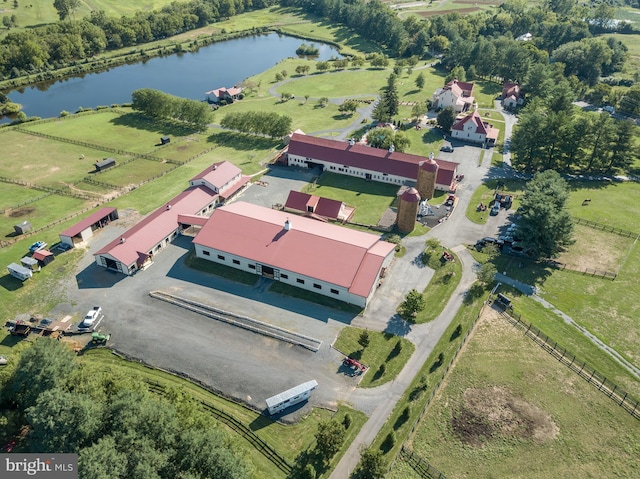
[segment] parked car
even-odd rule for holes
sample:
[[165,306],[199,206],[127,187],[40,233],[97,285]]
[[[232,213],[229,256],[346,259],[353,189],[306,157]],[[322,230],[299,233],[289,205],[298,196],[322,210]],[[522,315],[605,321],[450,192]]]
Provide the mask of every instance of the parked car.
[[34,243],[29,247],[29,251],[32,253],[46,248],[47,247],[47,243],[43,241],[38,241]]
[[101,307],[95,305],[93,309],[88,311],[84,319],[79,327],[82,329],[87,329],[93,327],[97,322],[100,318],[102,313],[101,311]]
[[490,211],[490,215],[493,216],[498,215],[500,208],[500,203],[496,201],[492,207]]
[[440,150],[444,152],[453,152],[454,150],[453,146],[449,145],[442,146]]

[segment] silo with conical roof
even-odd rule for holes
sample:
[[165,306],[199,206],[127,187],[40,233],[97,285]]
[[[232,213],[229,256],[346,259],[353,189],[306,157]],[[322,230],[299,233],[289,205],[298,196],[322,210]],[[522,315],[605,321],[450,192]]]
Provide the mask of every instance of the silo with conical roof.
[[397,215],[397,225],[400,232],[405,233],[409,233],[414,230],[421,197],[417,189],[412,187],[404,191],[399,197]]

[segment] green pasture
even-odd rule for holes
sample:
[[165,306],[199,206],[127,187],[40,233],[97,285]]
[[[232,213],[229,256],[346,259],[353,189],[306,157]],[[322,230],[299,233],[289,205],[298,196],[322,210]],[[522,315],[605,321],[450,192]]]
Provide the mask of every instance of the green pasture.
[[[540,479],[562,477],[609,477],[613,471],[623,477],[633,476],[640,465],[640,456],[633,453],[640,439],[640,431],[636,420],[603,394],[580,378],[504,320],[495,315],[480,322],[472,338],[420,423],[412,440],[412,448],[449,478],[476,477],[535,477]],[[392,472],[391,478],[407,477]]]
[[[30,123],[25,125],[26,129],[43,133],[54,136],[88,143],[99,147],[105,146],[139,154],[150,153],[160,141],[161,136],[168,135],[173,138],[178,138],[196,133],[180,124],[159,122],[150,120],[126,107],[118,111],[107,109],[96,112],[72,115],[53,121]],[[113,153],[109,156],[118,156]]]
[[639,10],[629,7],[621,7],[616,9],[615,18],[617,19],[630,21],[634,25],[640,23],[640,14]]
[[63,218],[68,215],[81,210],[88,206],[88,202],[68,196],[56,195],[50,195],[50,196],[28,204],[0,215],[0,234],[3,236],[14,232],[13,226],[25,220],[31,222],[33,229],[38,229]]
[[292,117],[293,122],[292,129],[301,129],[306,133],[310,133],[323,130],[337,130],[350,125],[358,117],[350,115],[345,115],[338,111],[338,105],[330,104],[323,108],[317,106],[314,100],[305,101],[304,96],[284,102],[275,97],[265,97],[258,99],[248,99],[223,107],[216,112],[215,122],[221,121],[225,114],[232,112],[261,111],[268,111]]
[[[112,155],[108,152],[86,148],[68,143],[48,139],[12,130],[0,134],[0,149],[3,153],[0,165],[0,176],[20,180],[54,188],[63,188],[70,184],[79,182],[90,172],[95,170],[94,163]],[[76,122],[73,126],[69,124],[69,131],[79,127]]]
[[387,208],[391,206],[396,199],[397,185],[368,181],[364,179],[324,172],[315,184],[304,188],[304,192],[340,201],[349,206],[354,206],[356,210],[352,219],[354,223],[371,224],[375,226]]
[[297,9],[291,8],[284,8],[277,6],[273,6],[268,8],[253,11],[234,16],[214,24],[217,29],[224,29],[228,32],[244,31],[253,28],[258,28],[275,25],[286,25],[290,23],[303,21],[304,17],[298,13]]
[[382,87],[386,85],[386,80],[390,74],[389,70],[382,69],[376,70],[344,70],[319,73],[293,79],[287,83],[280,86],[276,89],[277,93],[287,92],[303,98],[307,93],[314,98],[326,97],[330,98],[353,97],[360,95],[380,95]]
[[[369,338],[369,343],[365,348],[358,342],[361,334],[366,330],[349,326],[342,329],[333,347],[344,354],[365,364],[368,368],[363,378],[359,383],[359,387],[376,387],[396,378],[415,350],[415,346],[409,341],[393,334],[373,331],[367,331]],[[384,370],[379,369],[383,363],[385,365]]]
[[92,175],[93,180],[122,187],[135,186],[143,182],[176,166],[169,163],[138,158],[121,165],[107,170],[103,173]]
[[158,146],[148,153],[151,155],[159,158],[170,159],[175,161],[184,162],[199,154],[200,154],[212,147],[207,141],[207,133],[199,133],[176,139],[171,138],[171,143],[162,146]]
[[263,169],[265,164],[272,160],[278,153],[281,141],[233,132],[216,130],[208,130],[210,134],[207,139],[209,145],[215,147],[212,151],[204,155],[197,160],[200,164],[202,160],[208,160],[210,164],[220,161],[229,161],[242,169],[243,173],[250,175],[257,173]]
[[432,152],[437,156],[443,141],[442,134],[439,129],[427,127],[424,127],[419,130],[415,130],[415,128],[410,128],[404,131],[403,132],[411,142],[410,147],[405,151],[408,153],[428,157]]
[[[571,193],[567,206],[572,216],[592,221],[600,224],[625,230],[640,234],[640,223],[638,219],[640,200],[640,189],[637,183],[631,182],[569,181]],[[586,198],[591,200],[582,206]]]
[[19,185],[15,184],[0,182],[0,210],[4,210],[48,194],[47,192],[32,189]]
[[484,108],[495,109],[495,100],[502,91],[502,84],[486,81],[479,81],[471,80],[474,84],[473,94],[480,109]]

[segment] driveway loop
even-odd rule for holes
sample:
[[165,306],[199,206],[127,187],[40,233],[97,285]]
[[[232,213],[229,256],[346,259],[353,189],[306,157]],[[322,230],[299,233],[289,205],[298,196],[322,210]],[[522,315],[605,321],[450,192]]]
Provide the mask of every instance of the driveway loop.
[[322,343],[322,341],[297,333],[254,319],[238,315],[221,310],[208,305],[197,302],[161,291],[153,291],[148,294],[153,298],[161,300],[211,318],[260,334],[276,339],[303,347],[314,352],[318,351]]

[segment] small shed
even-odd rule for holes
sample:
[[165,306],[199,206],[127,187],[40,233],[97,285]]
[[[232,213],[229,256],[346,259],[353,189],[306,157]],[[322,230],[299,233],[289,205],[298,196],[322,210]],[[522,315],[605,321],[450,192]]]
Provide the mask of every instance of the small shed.
[[22,258],[21,261],[22,266],[31,270],[32,271],[39,271],[40,269],[40,265],[37,259],[28,256]]
[[24,221],[18,225],[14,225],[14,229],[16,233],[16,234],[20,235],[24,234],[32,229],[32,224],[28,221]]
[[45,249],[34,252],[32,258],[36,260],[40,266],[45,266],[52,262],[55,258],[52,252]]
[[102,171],[112,167],[116,165],[116,162],[114,158],[106,158],[99,162],[96,162],[94,166],[96,171]]
[[11,263],[7,268],[10,275],[22,281],[30,278],[34,275],[31,270],[15,263]]
[[170,143],[170,137],[165,135],[161,137],[161,144],[164,145]]

